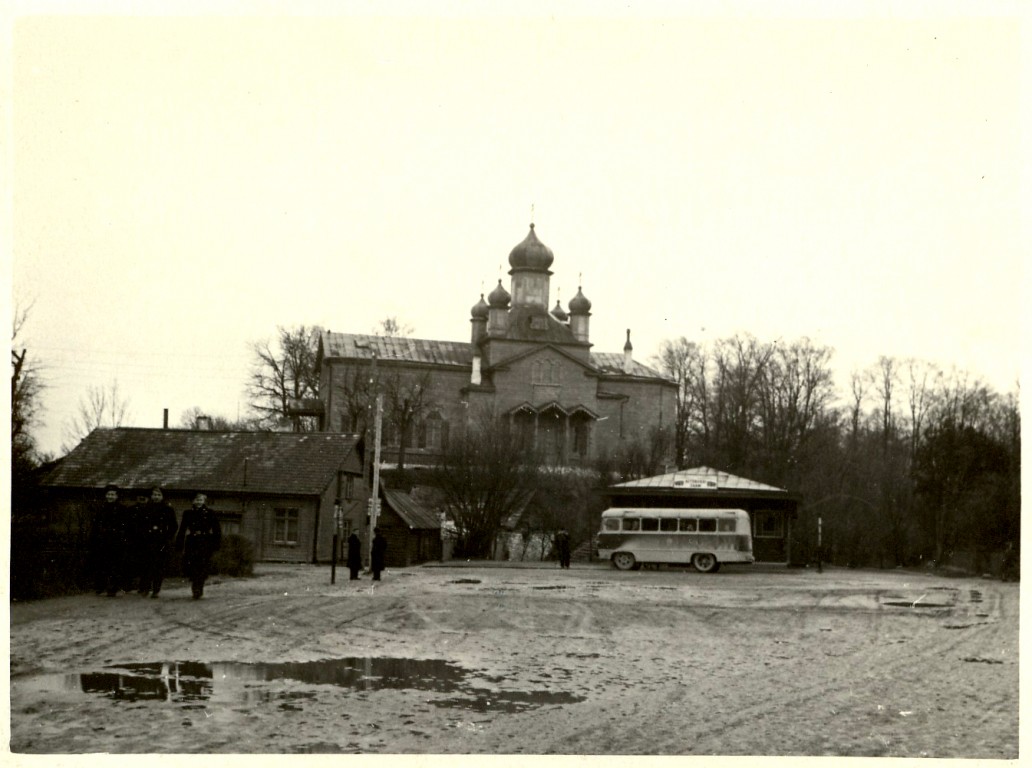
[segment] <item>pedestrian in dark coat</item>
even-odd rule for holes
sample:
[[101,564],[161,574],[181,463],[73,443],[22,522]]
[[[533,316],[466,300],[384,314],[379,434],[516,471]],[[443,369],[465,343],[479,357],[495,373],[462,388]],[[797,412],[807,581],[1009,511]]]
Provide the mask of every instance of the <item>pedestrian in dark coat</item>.
[[204,586],[210,570],[211,557],[221,544],[221,528],[216,514],[206,506],[207,497],[202,491],[195,495],[191,508],[185,511],[176,538],[177,549],[183,553],[183,569],[191,583],[193,599],[200,599],[203,595]]
[[387,542],[377,526],[374,530],[374,536],[371,549],[371,568],[374,581],[381,580],[380,575],[385,566],[385,554],[387,546]]
[[146,596],[149,591],[151,598],[158,598],[162,586],[169,549],[177,532],[177,524],[176,515],[171,505],[164,501],[163,491],[159,486],[152,489],[148,503],[138,510],[137,529],[139,561],[139,584],[138,591],[141,596]]
[[143,540],[142,518],[145,512],[149,499],[147,494],[141,492],[136,495],[134,504],[126,507],[125,542],[121,586],[127,594],[138,588],[139,576],[144,565],[144,555],[142,550]]
[[570,558],[571,554],[570,541],[570,536],[568,532],[565,528],[561,528],[556,535],[555,540],[555,544],[558,556],[560,567],[566,569],[570,568]]
[[362,564],[361,559],[361,542],[357,533],[352,532],[348,539],[347,564],[350,574],[350,580],[359,580],[359,573]]
[[117,485],[110,484],[105,487],[104,501],[94,509],[90,538],[90,569],[92,573],[95,591],[98,595],[103,594],[113,597],[123,585],[127,552],[128,519],[126,508],[118,501],[119,489]]

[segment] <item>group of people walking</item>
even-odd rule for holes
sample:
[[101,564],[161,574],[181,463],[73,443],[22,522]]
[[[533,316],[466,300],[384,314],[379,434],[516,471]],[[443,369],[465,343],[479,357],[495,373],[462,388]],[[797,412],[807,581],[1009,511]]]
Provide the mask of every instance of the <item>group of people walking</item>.
[[162,487],[152,487],[149,497],[131,506],[122,504],[119,499],[119,487],[109,484],[105,489],[104,501],[95,509],[90,540],[90,567],[96,593],[114,597],[121,590],[155,598],[159,596],[172,547],[181,553],[183,570],[190,580],[194,600],[201,598],[211,566],[211,558],[221,545],[221,527],[216,514],[208,508],[206,494],[198,492],[178,523],[175,511],[165,499]]

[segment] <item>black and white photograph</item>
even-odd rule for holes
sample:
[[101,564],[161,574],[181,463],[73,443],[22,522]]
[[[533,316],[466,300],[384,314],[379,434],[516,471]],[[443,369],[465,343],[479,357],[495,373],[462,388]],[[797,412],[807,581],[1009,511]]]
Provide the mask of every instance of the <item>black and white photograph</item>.
[[1028,17],[1011,2],[507,2],[15,0],[3,14],[1,228],[11,332],[10,472],[5,472],[9,706],[4,761],[33,766],[120,757],[345,755],[432,765],[520,765],[559,758],[611,765],[682,758],[694,764],[886,758],[1019,761],[1022,338],[1029,330],[1023,189],[1028,184]]

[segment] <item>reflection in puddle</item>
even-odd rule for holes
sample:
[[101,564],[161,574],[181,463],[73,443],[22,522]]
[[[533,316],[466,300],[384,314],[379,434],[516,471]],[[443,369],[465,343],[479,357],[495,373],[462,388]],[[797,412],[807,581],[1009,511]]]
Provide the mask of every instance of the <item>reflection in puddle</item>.
[[[196,662],[141,663],[109,666],[102,672],[39,676],[18,681],[18,687],[40,693],[59,690],[101,695],[116,701],[168,701],[184,708],[197,708],[212,704],[248,704],[276,702],[281,709],[300,710],[300,702],[316,699],[317,691],[297,690],[291,683],[312,686],[328,686],[366,691],[382,689],[415,690],[459,694],[452,698],[427,701],[436,706],[482,712],[517,712],[540,706],[574,703],[585,698],[559,691],[496,691],[470,684],[468,671],[448,661],[387,658],[351,658],[308,662],[258,663],[228,662],[200,663]],[[495,684],[503,679],[480,675],[479,679]]]

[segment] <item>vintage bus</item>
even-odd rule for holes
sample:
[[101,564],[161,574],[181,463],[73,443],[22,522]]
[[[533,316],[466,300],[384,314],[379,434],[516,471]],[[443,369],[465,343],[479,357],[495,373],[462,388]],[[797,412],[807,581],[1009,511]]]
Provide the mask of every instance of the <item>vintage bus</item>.
[[698,571],[708,573],[718,571],[722,563],[754,563],[749,513],[740,509],[613,508],[602,512],[601,529],[597,538],[600,559],[610,559],[616,568],[623,570],[637,569],[642,563],[690,564]]

